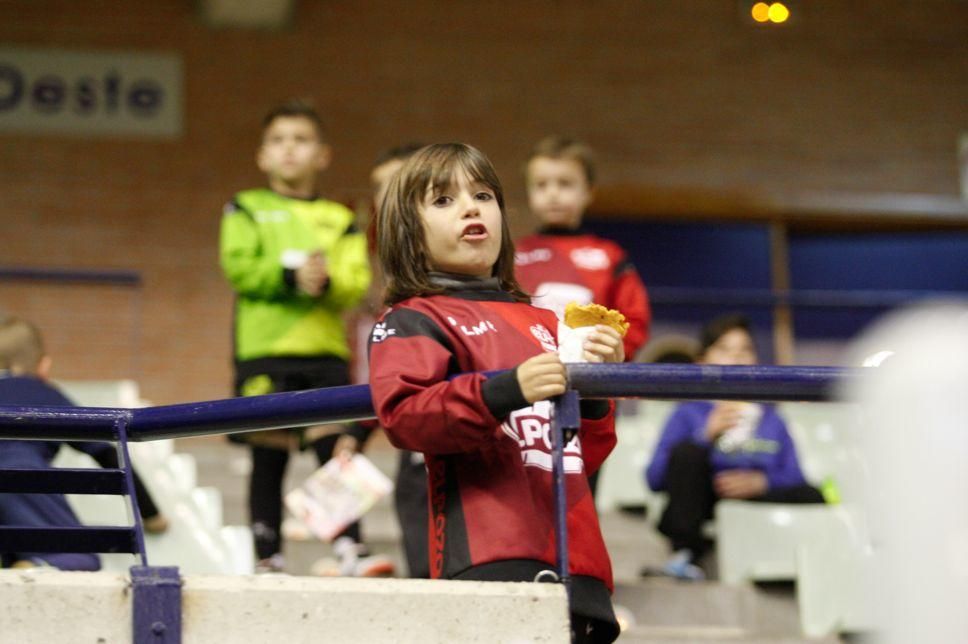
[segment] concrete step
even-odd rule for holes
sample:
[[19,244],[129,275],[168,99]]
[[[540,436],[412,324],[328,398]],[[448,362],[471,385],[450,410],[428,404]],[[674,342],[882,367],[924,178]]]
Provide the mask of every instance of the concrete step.
[[[643,565],[659,566],[668,555],[667,546],[651,524],[642,517],[616,511],[600,513],[600,522],[612,561],[616,585],[614,601],[620,611],[627,609],[632,626],[620,638],[620,643],[747,642],[770,644],[812,642],[840,642],[838,637],[811,640],[801,635],[793,585],[727,586],[714,581],[688,583],[662,578],[640,578],[639,571]],[[220,486],[223,493],[225,522],[246,523],[245,494],[247,478],[243,465],[247,458],[247,451],[222,439],[179,441],[178,450],[193,453],[198,461],[199,484]],[[390,556],[397,564],[398,576],[405,574],[405,564],[399,539],[400,533],[390,499],[384,499],[363,518],[363,534],[372,551]],[[286,572],[295,575],[308,575],[314,561],[331,555],[331,545],[314,540],[286,542]],[[397,452],[377,437],[366,452],[374,464],[392,478],[396,475]],[[316,467],[315,460],[308,453],[293,457],[287,479],[287,488],[304,480]],[[715,559],[709,563],[709,572],[715,574]]]

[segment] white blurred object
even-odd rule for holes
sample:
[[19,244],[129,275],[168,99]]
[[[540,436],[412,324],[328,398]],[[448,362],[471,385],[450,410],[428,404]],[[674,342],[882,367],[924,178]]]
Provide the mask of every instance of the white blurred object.
[[362,454],[357,453],[348,459],[332,458],[311,474],[303,483],[286,494],[284,498],[286,508],[318,538],[330,542],[349,525],[366,513],[381,499],[393,491],[393,482]]
[[869,458],[869,471],[855,479],[873,544],[871,565],[864,567],[860,596],[867,602],[866,610],[875,617],[877,642],[884,644],[919,642],[968,642],[968,567],[964,553],[968,547],[968,334],[968,305],[962,302],[918,307],[892,314],[872,328],[853,348],[850,364],[862,364],[865,358],[889,346],[895,355],[844,388],[845,397],[861,402],[863,412],[856,438],[859,450]]
[[735,403],[740,406],[738,421],[721,435],[717,441],[717,445],[722,452],[727,453],[741,449],[745,443],[753,437],[763,412],[763,408],[760,404],[745,402]]
[[895,354],[893,351],[885,350],[878,351],[864,358],[862,362],[862,366],[867,367],[878,367],[888,358]]

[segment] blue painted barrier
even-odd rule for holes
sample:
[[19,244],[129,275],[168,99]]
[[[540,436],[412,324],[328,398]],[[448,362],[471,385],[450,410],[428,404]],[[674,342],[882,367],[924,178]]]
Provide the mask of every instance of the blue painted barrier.
[[[117,441],[122,463],[129,464],[127,441],[142,441],[361,420],[375,417],[368,385],[358,385],[136,409],[44,407],[0,407],[0,439]],[[833,399],[838,385],[860,376],[862,370],[832,367],[728,366],[645,364],[573,364],[568,366],[570,389],[554,406],[553,463],[558,575],[567,588],[569,582],[563,465],[564,434],[577,428],[577,397],[598,398],[730,399],[771,402],[786,401],[821,401]],[[31,551],[133,552],[141,556],[143,567],[133,567],[136,639],[151,638],[176,644],[180,641],[180,596],[177,569],[148,568],[130,466],[119,470],[48,470],[33,479],[20,470],[0,470],[0,492],[91,492],[107,490],[126,493],[132,504],[135,526],[116,528],[94,527],[40,530],[0,526],[0,549],[28,545]]]

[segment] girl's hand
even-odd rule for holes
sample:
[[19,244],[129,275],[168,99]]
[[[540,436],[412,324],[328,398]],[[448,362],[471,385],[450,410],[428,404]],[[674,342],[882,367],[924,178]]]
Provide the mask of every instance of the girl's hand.
[[622,336],[612,327],[605,325],[595,325],[595,331],[589,334],[583,346],[585,359],[591,363],[622,363],[625,357]]
[[565,367],[556,353],[548,352],[528,359],[520,364],[516,370],[517,380],[525,399],[530,403],[550,398],[565,393],[567,379]]
[[734,402],[718,402],[714,406],[708,417],[706,427],[706,437],[711,442],[715,441],[719,436],[729,429],[735,426],[740,421],[742,405]]
[[715,477],[714,486],[717,493],[721,498],[742,499],[747,499],[760,496],[768,490],[768,482],[764,473],[758,470],[742,469],[722,471]]

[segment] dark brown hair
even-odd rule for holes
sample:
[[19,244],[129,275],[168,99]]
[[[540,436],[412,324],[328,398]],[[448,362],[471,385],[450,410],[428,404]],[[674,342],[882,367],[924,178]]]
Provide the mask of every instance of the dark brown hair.
[[703,356],[709,348],[730,331],[737,329],[743,330],[752,339],[753,335],[751,329],[750,322],[747,316],[741,313],[728,313],[717,317],[707,322],[703,327],[700,333],[700,344],[698,355]]
[[382,150],[377,156],[372,167],[377,167],[382,165],[391,161],[404,161],[426,145],[414,142],[408,142],[403,144]]
[[276,106],[267,112],[262,121],[262,130],[263,134],[277,118],[290,117],[301,117],[310,120],[313,124],[320,142],[326,142],[326,134],[324,125],[320,116],[310,101],[299,99],[294,99]]
[[45,353],[42,337],[36,326],[25,320],[12,316],[0,319],[0,370],[8,370],[15,374],[34,374]]
[[514,277],[514,248],[508,223],[502,187],[490,161],[478,150],[468,145],[459,143],[447,143],[426,146],[410,156],[391,180],[376,220],[376,234],[378,254],[387,282],[385,303],[389,305],[414,296],[441,293],[444,289],[430,281],[431,265],[419,208],[428,190],[436,192],[446,190],[452,183],[458,170],[466,172],[469,178],[486,186],[493,191],[501,212],[501,248],[491,274],[498,278],[502,289],[510,293],[519,301],[529,301]]
[[574,138],[559,136],[549,136],[538,142],[534,147],[526,162],[526,166],[536,158],[565,159],[578,162],[583,168],[589,186],[594,186],[596,179],[596,162],[594,153],[590,146]]

